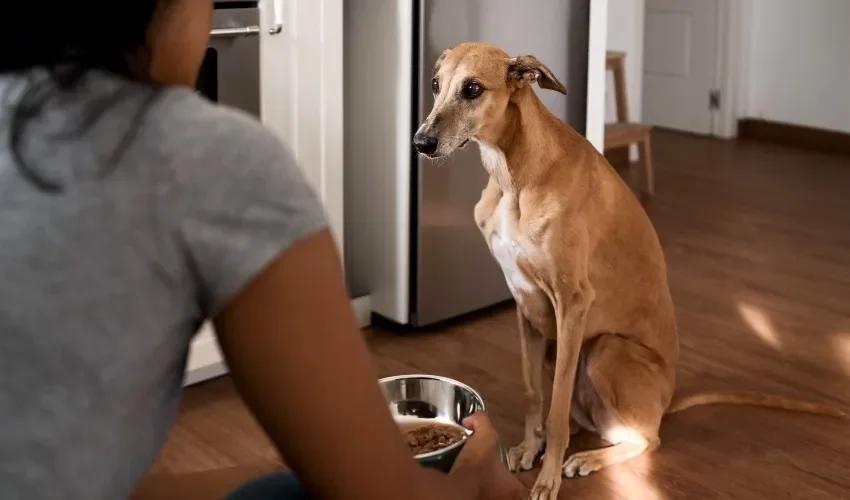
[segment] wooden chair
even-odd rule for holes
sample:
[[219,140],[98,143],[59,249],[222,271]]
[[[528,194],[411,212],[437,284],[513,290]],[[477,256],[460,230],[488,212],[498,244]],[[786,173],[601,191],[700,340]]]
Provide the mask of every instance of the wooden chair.
[[606,70],[612,71],[614,79],[614,93],[615,97],[617,121],[606,125],[605,130],[605,142],[604,147],[605,151],[626,147],[637,144],[639,149],[639,158],[643,164],[645,176],[645,191],[650,196],[654,194],[654,178],[651,151],[651,136],[652,126],[640,123],[629,122],[624,60],[626,56],[625,52],[608,51],[606,55]]

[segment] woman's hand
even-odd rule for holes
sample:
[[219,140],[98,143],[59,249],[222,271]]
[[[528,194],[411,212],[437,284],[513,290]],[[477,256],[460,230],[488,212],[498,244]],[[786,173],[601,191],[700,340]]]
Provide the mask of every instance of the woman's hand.
[[501,461],[497,451],[499,443],[498,436],[487,415],[483,413],[478,413],[464,420],[463,425],[474,431],[459,455],[450,473],[451,477],[470,477],[478,486],[477,500],[523,500],[527,498],[528,491]]

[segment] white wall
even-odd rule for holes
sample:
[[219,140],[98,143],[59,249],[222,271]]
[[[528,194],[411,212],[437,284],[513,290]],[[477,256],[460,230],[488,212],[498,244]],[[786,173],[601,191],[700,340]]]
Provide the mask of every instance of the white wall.
[[[645,4],[644,0],[609,0],[607,39],[609,50],[626,52],[626,78],[630,121],[640,121],[642,113],[643,56]],[[612,122],[616,120],[616,109],[614,104],[613,83],[612,78],[609,72],[607,82],[606,122]]]
[[[850,133],[850,10],[850,0],[753,0],[747,66],[748,89],[743,106],[745,116],[846,132]],[[629,0],[620,0],[616,3],[629,3]]]

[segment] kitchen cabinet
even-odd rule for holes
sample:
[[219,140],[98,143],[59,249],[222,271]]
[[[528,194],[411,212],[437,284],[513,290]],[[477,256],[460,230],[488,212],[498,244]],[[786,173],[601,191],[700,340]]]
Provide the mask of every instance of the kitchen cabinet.
[[[343,221],[343,0],[260,0],[260,55],[261,117],[265,125],[277,133],[291,149],[305,174],[323,201],[338,248],[342,253],[345,234]],[[190,352],[187,371],[186,385],[220,375],[226,371],[211,325],[207,323],[198,334]],[[362,326],[368,324],[371,309],[366,296],[351,301]]]
[[[343,0],[267,0],[262,10],[261,59],[261,113],[264,123],[279,134],[293,151],[299,163],[324,202],[340,252],[343,247],[343,112]],[[280,34],[271,34],[268,30],[280,22]]]

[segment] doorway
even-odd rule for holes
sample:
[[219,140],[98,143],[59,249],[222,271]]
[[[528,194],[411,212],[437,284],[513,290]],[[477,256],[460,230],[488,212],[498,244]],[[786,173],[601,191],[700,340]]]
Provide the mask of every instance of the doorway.
[[645,0],[644,32],[642,121],[653,126],[701,135],[725,137],[735,137],[737,133],[738,89],[743,86],[741,66],[745,58],[746,49],[741,31],[747,20],[748,2],[741,0]]

